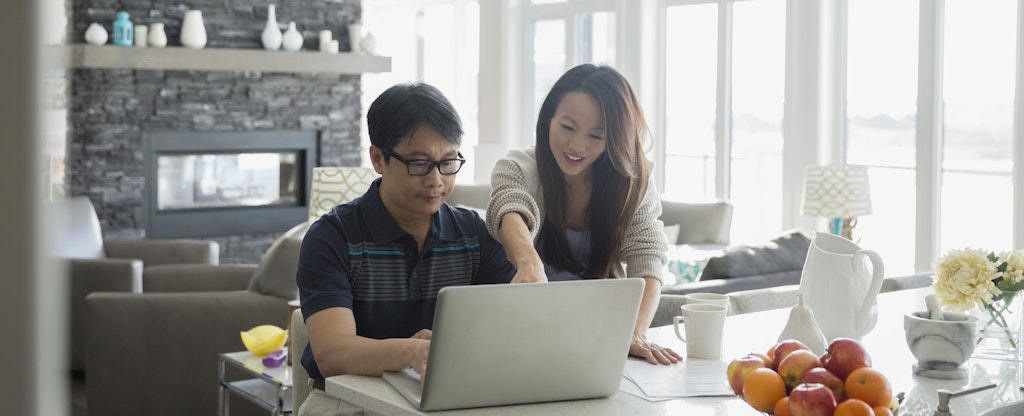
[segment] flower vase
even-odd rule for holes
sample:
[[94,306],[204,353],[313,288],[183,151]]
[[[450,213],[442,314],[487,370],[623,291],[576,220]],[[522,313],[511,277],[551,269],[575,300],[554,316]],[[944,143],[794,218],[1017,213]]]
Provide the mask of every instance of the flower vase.
[[187,10],[182,21],[180,40],[182,45],[190,48],[201,49],[206,45],[207,39],[207,35],[203,21],[202,12],[199,10]]
[[971,314],[978,318],[978,338],[973,357],[1004,360],[1021,360],[1024,356],[1024,350],[1021,336],[1024,331],[1024,298],[1019,291],[1002,291],[1001,296],[994,298],[991,304],[971,310]]
[[304,40],[303,36],[297,29],[295,22],[291,21],[288,26],[282,37],[282,46],[285,51],[297,51],[301,50]]
[[261,35],[261,42],[266,50],[276,50],[280,49],[282,42],[282,33],[278,25],[276,18],[275,4],[270,4],[268,7],[268,15],[265,27]]

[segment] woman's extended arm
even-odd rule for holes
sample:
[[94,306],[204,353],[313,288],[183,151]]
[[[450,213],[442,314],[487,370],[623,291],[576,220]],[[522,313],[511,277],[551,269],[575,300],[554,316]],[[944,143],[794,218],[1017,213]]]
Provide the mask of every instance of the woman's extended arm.
[[626,261],[627,276],[646,278],[644,293],[634,332],[633,342],[629,354],[647,359],[650,363],[660,363],[666,364],[683,359],[676,351],[649,343],[646,339],[646,331],[650,324],[660,302],[661,274],[666,261],[666,254],[668,246],[662,223],[658,218],[661,214],[660,197],[653,187],[649,187],[626,232],[623,243],[620,248],[620,256]]
[[517,270],[511,283],[522,283],[543,282],[547,281],[543,263],[533,244],[533,240],[525,221],[518,212],[508,212],[502,218],[499,228],[500,238],[511,263]]
[[671,349],[662,347],[647,341],[646,336],[647,329],[650,325],[660,300],[661,281],[653,277],[645,277],[645,285],[630,347],[629,354],[638,357],[643,358],[652,364],[669,364],[681,361],[683,357]]
[[534,245],[534,238],[537,233],[541,219],[540,204],[540,186],[532,149],[525,151],[511,151],[507,157],[497,162],[492,173],[492,193],[487,209],[487,224],[490,234],[503,245],[510,261],[517,270],[513,283],[537,282],[547,281],[543,263]]

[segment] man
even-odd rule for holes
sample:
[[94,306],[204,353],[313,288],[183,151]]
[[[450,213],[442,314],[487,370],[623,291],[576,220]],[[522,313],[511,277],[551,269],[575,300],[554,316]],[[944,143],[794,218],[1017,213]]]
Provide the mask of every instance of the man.
[[367,115],[371,147],[369,153],[375,170],[381,175],[361,198],[338,206],[311,225],[303,240],[297,274],[302,312],[307,325],[309,342],[300,361],[314,381],[314,389],[299,411],[299,415],[360,414],[361,410],[323,393],[324,378],[338,374],[381,375],[383,371],[397,371],[411,367],[420,374],[425,374],[437,292],[444,286],[509,282],[515,273],[502,247],[488,234],[485,223],[475,212],[443,204],[453,189],[455,176],[465,162],[459,153],[462,131],[460,120],[452,105],[436,88],[422,83],[394,85],[372,103]]

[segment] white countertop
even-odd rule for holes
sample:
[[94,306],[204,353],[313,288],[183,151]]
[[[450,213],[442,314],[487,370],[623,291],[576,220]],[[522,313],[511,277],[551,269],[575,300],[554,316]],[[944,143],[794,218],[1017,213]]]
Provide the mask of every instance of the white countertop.
[[[906,344],[903,326],[903,315],[908,312],[925,310],[924,296],[931,292],[931,288],[924,288],[879,294],[878,321],[875,329],[862,340],[873,361],[873,366],[883,372],[892,383],[894,392],[905,392],[908,400],[921,400],[933,411],[937,402],[936,389],[956,390],[993,383],[999,384],[996,388],[952,399],[951,408],[954,415],[977,415],[986,409],[1024,399],[1024,394],[1019,390],[1022,367],[1020,362],[972,359],[967,364],[971,374],[967,380],[935,380],[913,376],[912,365],[916,362]],[[674,414],[729,415],[760,415],[738,397],[702,397],[653,402],[620,391],[609,398],[589,400],[424,413],[414,408],[380,377],[336,376],[327,378],[326,389],[328,393],[378,414],[395,415],[447,415],[452,414],[509,415],[556,414],[561,416],[584,415],[665,415]],[[775,342],[788,317],[789,308],[727,317],[723,360],[727,361],[751,351],[764,352]],[[676,339],[670,325],[651,329],[649,336],[655,342],[683,353],[686,345]]]

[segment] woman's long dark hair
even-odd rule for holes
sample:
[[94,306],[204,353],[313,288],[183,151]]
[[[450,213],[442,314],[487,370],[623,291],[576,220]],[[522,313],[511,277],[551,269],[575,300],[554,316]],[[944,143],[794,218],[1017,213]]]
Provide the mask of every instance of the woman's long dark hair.
[[[648,186],[649,170],[643,148],[647,127],[640,105],[627,80],[611,67],[586,64],[569,69],[554,85],[541,106],[536,127],[536,151],[544,198],[545,221],[539,232],[539,243],[544,252],[544,261],[560,269],[589,278],[604,278],[610,275],[619,261],[617,251]],[[593,164],[593,188],[587,209],[586,228],[589,232],[591,252],[585,270],[582,261],[570,246],[566,232],[567,196],[565,179],[550,149],[550,125],[558,105],[566,94],[577,91],[587,93],[599,103],[605,123],[606,150]]]

